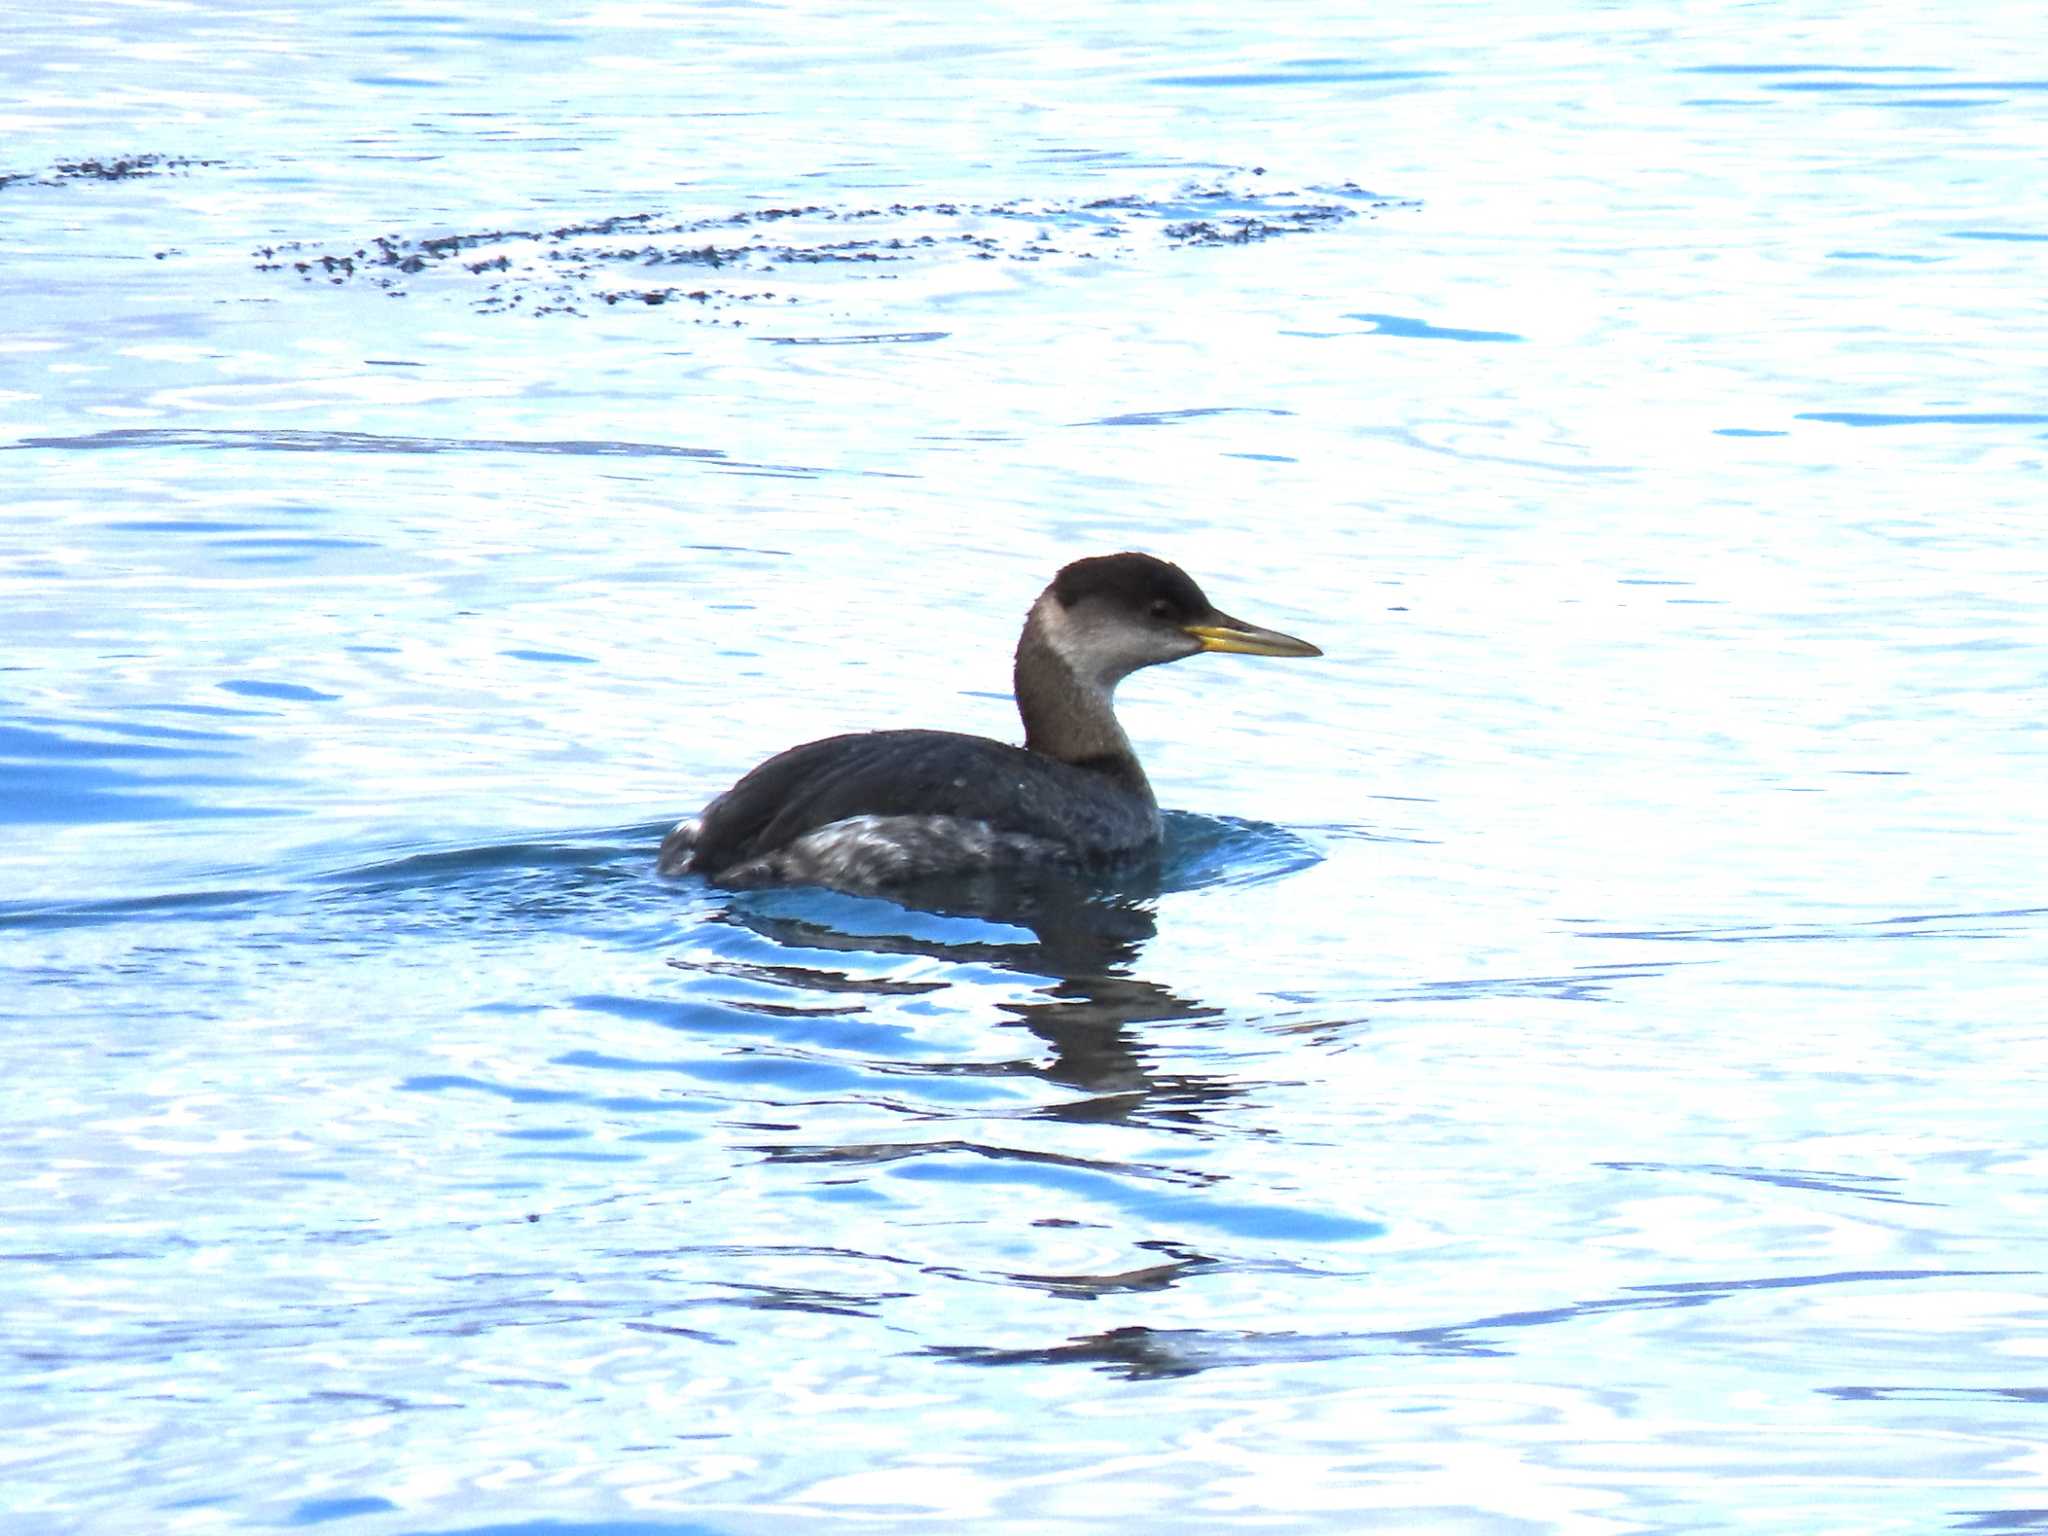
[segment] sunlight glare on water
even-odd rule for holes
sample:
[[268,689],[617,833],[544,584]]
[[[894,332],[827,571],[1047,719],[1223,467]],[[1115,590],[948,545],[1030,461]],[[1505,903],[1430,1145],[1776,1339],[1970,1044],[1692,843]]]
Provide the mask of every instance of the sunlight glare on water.
[[[0,975],[5,1333],[0,1498],[10,1532],[713,1533],[940,1530],[1895,1531],[2048,1529],[2042,1393],[2048,863],[2041,262],[2048,256],[2038,18],[2024,8],[1559,8],[1476,2],[1351,20],[1308,5],[967,11],[658,4],[565,11],[79,7],[12,18],[0,40]],[[1118,703],[1169,815],[1159,878],[920,906],[806,889],[731,893],[652,872],[662,832],[774,750],[832,732],[917,724],[1015,738],[1007,667],[1025,609],[1066,559],[1134,547],[1179,561],[1224,610],[1317,642],[1320,661],[1211,657],[1132,678]]]

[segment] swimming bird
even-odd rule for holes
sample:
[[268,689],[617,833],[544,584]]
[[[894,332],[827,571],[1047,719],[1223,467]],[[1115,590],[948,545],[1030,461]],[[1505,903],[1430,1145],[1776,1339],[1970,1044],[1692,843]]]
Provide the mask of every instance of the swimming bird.
[[1016,651],[1012,679],[1026,737],[1022,747],[966,734],[912,728],[840,735],[794,747],[763,762],[666,837],[657,858],[661,874],[701,873],[719,886],[742,887],[796,883],[863,891],[912,879],[1025,864],[1104,867],[1157,851],[1162,826],[1154,793],[1112,705],[1115,686],[1133,671],[1211,651],[1291,658],[1323,654],[1308,642],[1222,614],[1178,566],[1149,555],[1127,552],[1077,560],[1060,570],[1029,610]]

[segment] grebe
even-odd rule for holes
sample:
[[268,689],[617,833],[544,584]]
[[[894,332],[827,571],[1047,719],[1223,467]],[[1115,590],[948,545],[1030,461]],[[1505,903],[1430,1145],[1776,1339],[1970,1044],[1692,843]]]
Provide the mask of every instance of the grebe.
[[1026,733],[1023,747],[959,733],[910,729],[843,735],[799,745],[765,761],[663,840],[657,866],[664,876],[696,871],[722,887],[807,883],[861,891],[917,878],[1026,863],[1108,866],[1158,850],[1162,830],[1157,801],[1112,705],[1115,686],[1133,671],[1210,651],[1281,657],[1319,657],[1316,645],[1220,613],[1180,567],[1145,554],[1123,553],[1078,560],[1062,569],[1029,611],[1014,659],[1014,693]]

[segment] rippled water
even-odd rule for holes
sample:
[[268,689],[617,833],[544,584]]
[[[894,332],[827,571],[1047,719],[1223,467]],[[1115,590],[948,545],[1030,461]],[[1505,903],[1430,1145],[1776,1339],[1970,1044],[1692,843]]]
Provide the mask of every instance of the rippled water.
[[[2048,1529],[2048,1132],[2043,441],[2044,110],[2038,16],[2006,10],[1447,6],[1352,21],[1313,7],[1048,7],[1032,13],[678,4],[541,12],[84,5],[0,24],[0,1099],[1,1501],[10,1531],[700,1532],[968,1530],[1889,1531]],[[1006,661],[1024,607],[1062,559],[1131,546],[1179,559],[1226,609],[1320,642],[1320,663],[1208,659],[1133,679],[1124,713],[1172,816],[1156,885],[1007,891],[930,912],[807,890],[730,895],[652,875],[660,831],[770,750],[828,731],[907,723],[1011,734]]]

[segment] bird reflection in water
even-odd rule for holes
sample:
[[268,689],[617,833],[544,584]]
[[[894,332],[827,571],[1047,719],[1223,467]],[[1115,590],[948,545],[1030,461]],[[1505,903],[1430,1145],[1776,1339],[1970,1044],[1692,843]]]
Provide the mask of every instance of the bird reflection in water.
[[[1035,1111],[1041,1117],[1080,1122],[1191,1122],[1216,1105],[1243,1095],[1243,1086],[1217,1076],[1157,1070],[1153,1050],[1133,1034],[1133,1026],[1214,1018],[1219,1010],[1181,996],[1167,986],[1129,973],[1157,929],[1157,899],[1167,887],[1156,861],[1109,882],[1051,868],[935,878],[892,892],[893,901],[823,893],[742,895],[718,917],[793,948],[868,954],[916,955],[1050,980],[1037,1001],[996,1004],[1052,1051],[1044,1063],[949,1063],[937,1069],[952,1074],[1031,1075],[1087,1096]],[[794,966],[776,968],[778,979],[806,990],[941,989],[946,983],[877,983]]]

